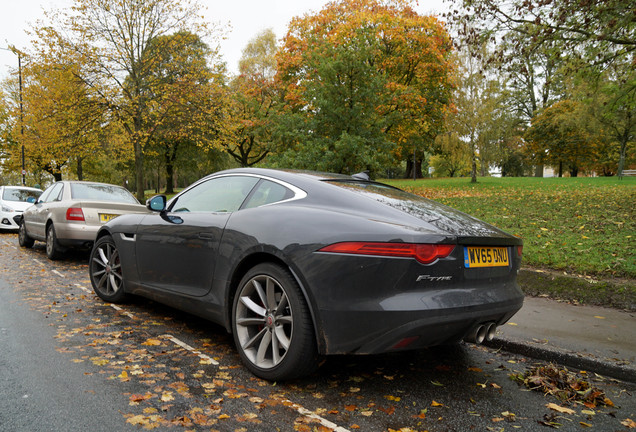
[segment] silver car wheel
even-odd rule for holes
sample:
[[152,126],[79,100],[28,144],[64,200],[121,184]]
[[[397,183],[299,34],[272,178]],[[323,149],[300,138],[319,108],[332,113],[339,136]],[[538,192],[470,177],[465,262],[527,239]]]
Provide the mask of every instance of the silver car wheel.
[[29,237],[26,231],[26,227],[24,222],[23,220],[19,227],[18,240],[20,246],[25,248],[29,248],[33,247],[34,243],[33,239]]
[[51,224],[47,227],[46,234],[46,242],[45,240],[46,248],[46,252],[48,259],[55,260],[61,257],[64,250],[60,245],[57,239],[56,232],[53,224]]
[[237,337],[242,351],[250,362],[261,369],[270,369],[275,367],[285,358],[293,337],[293,313],[284,287],[272,277],[267,275],[257,275],[248,281],[240,291],[235,313]]
[[90,271],[91,277],[94,287],[97,292],[109,297],[114,295],[122,288],[123,280],[121,269],[121,265],[118,251],[115,245],[110,242],[102,242],[101,244],[97,244],[91,255],[91,264]]

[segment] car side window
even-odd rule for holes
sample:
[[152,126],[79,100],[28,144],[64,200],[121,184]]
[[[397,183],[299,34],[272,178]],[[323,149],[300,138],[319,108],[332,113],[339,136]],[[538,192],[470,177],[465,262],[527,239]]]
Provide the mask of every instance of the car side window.
[[40,200],[40,202],[45,202],[45,203],[49,202],[58,201],[62,190],[63,188],[63,184],[61,183],[56,183],[48,189],[45,192],[42,196]]
[[229,176],[211,179],[200,184],[180,195],[174,203],[172,203],[170,211],[175,212],[233,212],[239,209],[259,179],[255,177],[241,176]]
[[282,185],[268,180],[262,180],[253,191],[243,208],[253,208],[289,199],[294,197],[294,192]]
[[47,188],[42,194],[39,199],[39,202],[46,202],[46,201],[48,198],[52,189],[52,187],[48,188]]

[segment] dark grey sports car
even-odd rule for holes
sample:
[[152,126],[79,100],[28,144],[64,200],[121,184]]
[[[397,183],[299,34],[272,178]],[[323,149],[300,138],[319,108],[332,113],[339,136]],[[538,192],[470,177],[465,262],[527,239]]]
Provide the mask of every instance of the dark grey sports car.
[[523,296],[515,281],[523,250],[521,240],[459,211],[357,175],[352,177],[310,172],[294,172],[258,169],[237,169],[216,173],[200,180],[166,203],[164,195],[151,198],[146,205],[156,213],[123,215],[107,223],[98,233],[90,258],[90,279],[97,295],[108,302],[122,302],[127,294],[141,295],[220,323],[232,333],[243,362],[256,376],[271,380],[289,379],[308,374],[317,367],[320,356],[330,354],[368,354],[420,348],[466,340],[478,343],[488,338],[522,306]]

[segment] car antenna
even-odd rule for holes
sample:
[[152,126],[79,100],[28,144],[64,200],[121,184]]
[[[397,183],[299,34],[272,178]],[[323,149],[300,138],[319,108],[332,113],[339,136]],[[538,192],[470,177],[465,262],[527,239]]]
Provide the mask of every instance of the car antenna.
[[371,173],[367,170],[365,170],[365,171],[357,173],[351,176],[353,178],[357,180],[368,181],[370,181],[369,173]]

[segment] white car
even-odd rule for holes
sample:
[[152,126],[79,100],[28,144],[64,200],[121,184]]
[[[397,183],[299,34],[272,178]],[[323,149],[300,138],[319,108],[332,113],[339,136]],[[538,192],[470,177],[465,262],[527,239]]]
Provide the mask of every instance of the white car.
[[43,192],[41,189],[21,186],[0,186],[0,229],[9,230],[18,230],[23,211],[37,201],[37,200]]

